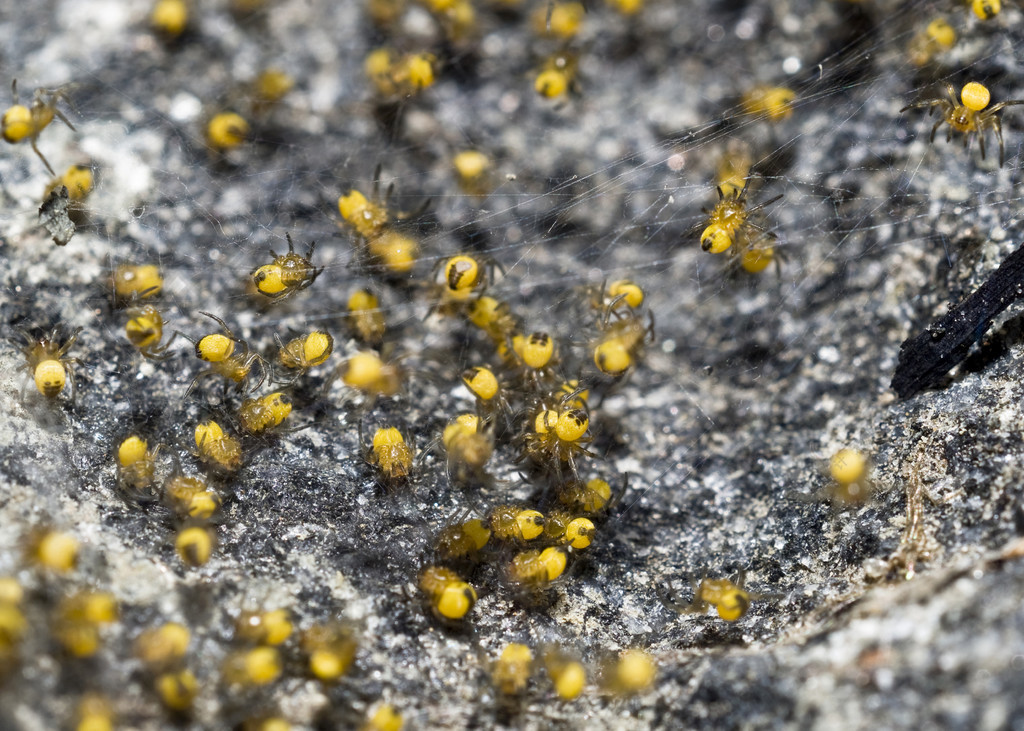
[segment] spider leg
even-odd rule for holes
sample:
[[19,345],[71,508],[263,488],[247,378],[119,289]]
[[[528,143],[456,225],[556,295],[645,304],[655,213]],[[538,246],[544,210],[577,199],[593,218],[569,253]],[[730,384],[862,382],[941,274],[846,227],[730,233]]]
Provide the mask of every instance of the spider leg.
[[955,89],[952,83],[947,82],[946,86],[946,90],[949,97],[951,103],[954,108],[960,105],[960,101],[957,96]]
[[251,353],[248,357],[246,362],[247,370],[251,368],[254,363],[259,365],[260,377],[258,381],[252,386],[243,390],[246,392],[252,392],[261,386],[266,379],[268,374],[266,363],[262,357],[257,353]]
[[53,109],[55,116],[63,122],[67,126],[73,131],[77,131],[75,127],[61,111],[55,108]]
[[373,176],[372,197],[374,202],[380,202],[380,181],[382,169],[382,163],[378,162],[374,170]]
[[783,198],[783,194],[779,194],[773,198],[761,203],[747,211],[748,215],[755,212],[760,210],[774,203]]
[[997,118],[993,118],[991,125],[999,145],[999,166],[1002,167],[1004,162],[1004,143],[1001,128],[1001,121]]
[[55,359],[61,359],[68,351],[75,342],[82,331],[84,329],[80,326],[73,331],[56,354]]
[[211,313],[202,311],[199,314],[206,316],[221,325],[225,333],[233,340],[237,342],[241,341],[235,336],[227,325],[222,319]]
[[168,360],[172,354],[168,352],[169,343],[166,345],[158,345],[148,350],[143,351],[139,351],[143,356],[151,360],[160,362]]
[[985,129],[985,127],[979,125],[978,134],[980,151],[982,160],[986,159]]
[[746,570],[741,568],[737,570],[732,579],[733,584],[739,589],[743,589],[745,581],[746,575]]
[[667,608],[678,613],[683,613],[688,611],[691,605],[680,600],[674,588],[671,580],[666,580],[663,587],[659,584],[655,584],[654,588],[660,602]]
[[[945,121],[944,117],[934,124],[932,128],[929,140],[932,143],[934,143],[935,136],[938,129]],[[947,135],[947,142],[949,138],[949,132]]]
[[[756,223],[751,221],[747,221],[745,225],[750,228],[759,233],[766,236],[770,234],[764,227]],[[749,236],[748,241],[749,243]]]
[[32,149],[44,164],[49,173],[53,176],[56,177],[55,171],[37,146],[35,134],[30,139]]
[[1024,104],[1024,100],[1009,100],[1007,101],[1001,102],[991,107],[984,112],[983,116],[988,117],[1006,107],[1012,106],[1016,106]]
[[68,379],[70,383],[70,395],[72,407],[76,404],[76,397],[77,393],[76,384],[76,379],[73,365],[71,361],[65,359],[62,364],[68,375]]
[[213,368],[208,368],[196,375],[192,380],[184,395],[184,398],[188,398],[194,391],[201,381],[205,380],[210,377],[218,374]]
[[936,106],[948,106],[948,101],[944,99],[931,99],[909,104],[899,110],[899,114],[913,108],[931,107],[929,114],[931,114]]

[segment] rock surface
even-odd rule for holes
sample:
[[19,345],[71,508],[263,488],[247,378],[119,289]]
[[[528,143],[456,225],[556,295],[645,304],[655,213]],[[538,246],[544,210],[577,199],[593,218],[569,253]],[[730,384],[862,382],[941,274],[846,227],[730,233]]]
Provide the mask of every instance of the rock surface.
[[[70,130],[57,120],[40,133],[38,147],[58,172],[75,162],[96,166],[96,185],[74,238],[57,248],[36,216],[49,175],[27,144],[5,146],[0,161],[0,326],[16,341],[22,328],[78,327],[77,399],[48,402],[29,383],[19,346],[0,348],[0,573],[20,580],[30,627],[0,689],[0,728],[45,729],[70,725],[83,692],[105,693],[125,728],[163,729],[169,722],[131,645],[143,629],[176,620],[193,631],[187,663],[200,680],[200,693],[182,728],[226,728],[258,713],[278,713],[298,728],[352,726],[383,698],[401,711],[409,728],[466,727],[1014,727],[1024,715],[1024,547],[1020,308],[1012,305],[942,386],[901,402],[888,389],[900,345],[977,287],[1022,240],[1016,211],[1022,112],[1005,109],[1006,165],[958,143],[926,140],[932,119],[904,105],[975,78],[989,84],[996,102],[1024,97],[1022,11],[1014,6],[984,24],[959,5],[948,10],[959,42],[921,70],[907,61],[907,41],[925,23],[924,3],[688,2],[652,0],[633,18],[595,1],[570,49],[579,54],[578,94],[556,103],[533,91],[535,71],[563,42],[535,37],[528,15],[546,4],[480,3],[472,37],[451,42],[424,6],[412,5],[390,28],[374,27],[360,2],[283,0],[241,17],[226,3],[194,3],[191,30],[171,44],[149,30],[147,1],[1,2],[0,47],[22,94],[68,84]],[[644,285],[657,339],[628,380],[591,403],[594,459],[581,459],[581,474],[630,484],[591,546],[552,588],[538,593],[516,590],[503,574],[510,548],[471,572],[480,598],[463,628],[443,626],[426,611],[415,585],[438,531],[463,513],[537,498],[546,478],[523,474],[516,443],[502,443],[491,463],[496,482],[469,490],[450,484],[438,439],[445,423],[474,404],[457,377],[466,366],[497,362],[493,347],[460,318],[430,314],[431,269],[444,257],[462,250],[484,251],[502,268],[488,292],[509,302],[531,330],[548,330],[560,340],[565,373],[599,384],[587,349],[600,334],[583,288],[626,276]],[[127,498],[116,482],[116,446],[132,431],[165,445],[159,471],[170,473],[173,454],[195,475],[193,428],[201,419],[230,419],[238,400],[208,381],[189,399],[184,392],[202,366],[182,338],[166,362],[145,361],[124,338],[125,311],[112,305],[109,272],[121,262],[160,263],[166,281],[158,302],[169,325],[194,338],[214,328],[199,312],[217,313],[262,354],[274,353],[274,339],[319,327],[335,334],[335,356],[294,386],[296,430],[247,441],[244,468],[216,484],[224,499],[213,558],[201,568],[185,568],[173,550],[178,520],[162,505]],[[288,607],[298,627],[341,620],[362,638],[354,667],[334,686],[308,679],[295,637],[286,646],[283,678],[259,689],[231,687],[220,676],[242,610]],[[753,276],[698,247],[722,155],[740,139],[756,160],[750,207],[783,195],[760,214],[777,237],[780,266]],[[430,210],[405,224],[424,250],[412,280],[380,284],[360,263],[335,201],[353,187],[369,193],[378,164],[394,211]],[[359,348],[342,323],[349,294],[366,283],[381,291],[391,346],[410,376],[401,396],[369,404],[340,383],[320,392],[332,368]],[[500,699],[488,670],[507,642],[558,644],[593,671],[580,700],[559,702],[539,667],[521,699]],[[60,597],[85,587],[113,593],[121,611],[95,658],[71,660],[55,644],[47,619]],[[287,70],[297,86],[254,123],[250,141],[221,156],[204,143],[204,121],[224,108],[251,105],[243,90],[269,65]],[[438,56],[437,84],[396,104],[377,101],[361,69],[368,51],[385,43]],[[244,291],[251,270],[282,249],[288,231],[299,246],[316,239],[315,263],[326,270],[309,289],[271,305]],[[756,601],[739,622],[671,611],[660,599],[669,583],[689,602],[691,581],[740,571]],[[400,426],[421,452],[408,485],[384,489],[365,460],[359,424]],[[872,497],[850,507],[829,504],[828,457],[848,445],[872,455]],[[630,646],[649,650],[660,670],[654,686],[629,698],[599,691],[598,670]],[[78,568],[52,577],[24,557],[32,531],[45,525],[73,534],[82,544]],[[796,92],[792,116],[776,123],[743,112],[739,96],[755,83],[783,84]],[[493,193],[483,198],[460,191],[451,156],[471,146],[494,159]]]

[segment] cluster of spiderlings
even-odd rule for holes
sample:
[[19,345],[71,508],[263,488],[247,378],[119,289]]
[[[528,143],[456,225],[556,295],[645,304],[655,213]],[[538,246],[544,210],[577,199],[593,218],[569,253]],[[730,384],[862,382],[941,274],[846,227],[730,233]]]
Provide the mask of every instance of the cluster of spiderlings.
[[[754,185],[762,181],[755,169],[752,143],[736,135],[728,140],[719,163],[716,185],[718,201],[712,208],[702,209],[707,217],[700,235],[700,245],[703,250],[713,254],[727,253],[732,267],[754,274],[762,272],[774,262],[778,266],[780,253],[776,244],[777,235],[769,228],[763,210],[780,199],[780,195],[751,207],[748,198]],[[793,89],[762,84],[751,88],[741,97],[740,105],[744,112],[755,119],[777,124],[793,116],[796,93]]]
[[[748,197],[752,186],[763,181],[753,162],[750,143],[737,136],[729,139],[721,164],[717,184],[718,201],[711,209],[704,209],[707,218],[700,236],[701,249],[714,254],[728,253],[734,265],[750,273],[761,273],[773,263],[779,266],[779,253],[775,235],[765,220],[763,209],[780,199],[782,194],[751,207]],[[938,110],[940,116],[931,129],[930,141],[934,141],[937,131],[945,125],[947,142],[956,134],[963,135],[965,148],[977,136],[982,159],[986,157],[986,134],[990,132],[995,136],[999,149],[999,167],[1004,163],[1004,144],[999,113],[1004,108],[1024,104],[1024,100],[1008,100],[989,106],[991,95],[989,89],[979,82],[971,81],[964,85],[958,95],[952,83],[945,82],[945,94],[906,105],[901,112],[914,108],[927,108],[930,114]],[[758,83],[742,94],[739,105],[743,112],[753,118],[778,124],[792,117],[797,93],[793,88]],[[907,50],[911,63],[919,67],[927,67],[957,42],[957,32],[946,18],[935,17],[913,36]],[[980,20],[989,20],[999,14],[1001,7],[999,1],[975,0],[971,5],[974,13]]]
[[578,560],[592,543],[607,514],[612,495],[611,487],[598,477],[585,483],[578,479],[569,479],[554,490],[555,499],[545,513],[525,505],[505,504],[495,506],[483,517],[471,517],[446,525],[436,537],[428,566],[420,574],[419,585],[427,604],[435,616],[446,622],[456,622],[466,618],[478,598],[476,590],[463,576],[496,582],[496,586],[508,586],[514,593],[527,595],[541,592],[563,577],[572,562]]
[[[524,694],[541,668],[556,696],[562,701],[572,701],[579,697],[587,687],[588,677],[593,678],[595,674],[578,658],[555,646],[544,647],[540,658],[535,657],[533,650],[526,644],[512,642],[505,645],[498,656],[491,664],[491,679],[496,689],[506,700]],[[600,672],[595,673],[602,692],[614,695],[629,695],[643,691],[652,685],[657,675],[657,667],[652,657],[642,650],[629,649],[616,656],[606,658],[601,664]]]
[[[406,38],[400,31],[411,5],[405,0],[368,0],[367,13],[372,21],[385,36],[387,44],[372,50],[365,59],[364,70],[380,104],[397,106],[434,85],[439,75],[443,76],[448,66],[458,64],[460,55],[464,54],[494,26],[511,22],[529,29],[534,45],[532,53],[538,59],[533,72],[533,88],[540,97],[563,103],[567,97],[579,95],[581,88],[577,73],[588,15],[602,11],[597,7],[588,8],[577,0],[553,0],[534,4],[529,12],[518,0],[481,5],[465,0],[416,0],[416,4],[429,12],[440,31],[438,44],[431,48],[423,48],[422,40]],[[636,15],[643,7],[643,0],[610,0],[607,4],[611,12],[626,17]],[[402,53],[394,49],[411,47],[417,50]]]
[[[327,684],[336,682],[351,668],[358,648],[357,636],[353,628],[336,622],[311,625],[298,636],[291,612],[285,609],[244,610],[237,614],[234,625],[234,636],[221,663],[220,678],[227,692],[245,697],[254,689],[265,687],[291,676],[309,677]],[[181,719],[191,715],[196,698],[204,684],[189,668],[188,652],[192,637],[190,629],[179,622],[167,622],[142,631],[134,641],[135,657],[141,662],[154,694],[168,711]],[[243,723],[243,728],[289,729],[288,723],[274,711],[262,708],[258,714],[247,708],[248,717]],[[390,717],[392,724],[381,728],[400,729],[400,715],[389,706],[381,706],[370,716],[382,723]]]
[[191,631],[185,626],[176,622],[170,622],[143,631],[135,640],[135,655],[143,664],[151,679],[153,691],[165,707],[174,712],[185,713],[191,708],[198,690],[198,682],[194,674],[187,666],[186,657],[191,638]]
[[[388,197],[375,182],[369,197],[354,188],[337,201],[343,229],[352,236],[357,267],[378,292],[425,293],[425,308],[435,316],[450,318],[479,344],[450,380],[466,386],[476,403],[475,413],[460,414],[439,434],[451,483],[461,489],[500,489],[487,470],[496,451],[527,468],[533,497],[521,504],[509,495],[484,514],[446,527],[417,579],[431,613],[445,622],[466,618],[479,597],[460,571],[522,594],[542,591],[567,574],[593,541],[612,504],[612,488],[596,472],[591,394],[604,398],[639,365],[655,333],[642,288],[626,280],[580,290],[571,306],[575,331],[587,333],[585,341],[569,342],[568,333],[527,329],[511,305],[497,298],[500,263],[482,254],[426,252],[441,263],[430,275],[423,271],[426,246],[406,222],[416,214],[388,211]],[[193,371],[181,394],[188,441],[136,425],[115,444],[109,463],[124,498],[174,526],[173,548],[185,569],[204,567],[214,554],[223,501],[254,450],[289,432],[296,412],[330,397],[335,380],[362,399],[359,427],[378,399],[400,398],[407,373],[387,350],[388,331],[378,295],[365,287],[352,292],[343,324],[369,349],[351,352],[325,377],[317,396],[308,395],[316,370],[333,356],[335,338],[325,330],[273,334],[276,350],[264,349],[268,337],[236,335],[239,311],[198,312],[206,326],[191,335],[169,328],[164,315],[177,306],[164,300],[164,277],[155,263],[123,264],[114,267],[107,283],[118,328],[136,353],[135,365],[177,373],[180,367],[166,362],[189,351],[172,348],[179,336],[193,344]],[[241,690],[277,682],[296,655],[305,661],[307,674],[327,684],[339,680],[352,666],[358,646],[352,627],[335,622],[313,625],[288,645],[293,630],[286,614],[268,612],[243,615],[222,670],[223,685]],[[139,635],[135,651],[155,698],[173,714],[189,714],[202,684],[189,668],[190,628],[171,621]],[[209,110],[200,134],[217,165],[259,134],[258,123],[292,87],[288,74],[271,69],[259,75],[241,100],[231,93]],[[529,17],[545,57],[534,86],[543,97],[561,97],[576,89],[578,50],[569,47],[585,18],[581,3],[554,3]],[[254,263],[246,282],[251,300],[263,308],[281,305],[316,284],[325,268],[314,265],[314,245],[299,254],[288,236],[288,251]],[[112,597],[102,592],[69,594],[54,610],[53,631],[70,655],[95,655],[103,627],[118,616]],[[446,63],[442,54],[383,51],[366,60],[370,82],[381,99],[392,102],[429,88]],[[41,337],[26,337],[25,358],[39,391],[49,398],[62,392],[69,380],[73,402],[77,361],[67,355],[82,328],[62,337],[60,329]],[[364,446],[364,459],[387,487],[416,489],[415,449],[398,426],[378,427]],[[4,116],[4,138],[11,143],[28,140],[49,169],[35,141],[59,111],[63,90],[39,90],[31,108],[13,107]],[[151,25],[168,44],[184,43],[195,22],[188,3],[160,0],[153,8]],[[425,4],[455,43],[475,33],[474,6],[457,2]],[[586,672],[579,661],[550,655],[544,662],[560,697],[571,699],[581,692]],[[73,567],[78,546],[46,533],[33,546],[39,564],[65,572]],[[461,184],[476,195],[487,194],[489,157],[469,150],[454,160]],[[74,165],[50,187],[63,186],[79,201],[93,188],[92,169]],[[0,599],[0,621],[10,622],[0,653],[16,653],[19,635],[18,602]],[[402,719],[384,704],[369,716],[367,728],[397,728]],[[99,698],[85,697],[81,717],[110,720],[109,706]],[[637,12],[640,2],[616,2],[623,15]],[[269,715],[245,726],[271,728]]]
[[[294,406],[287,387],[292,387],[309,371],[324,363],[333,352],[333,337],[324,331],[312,331],[284,342],[276,332],[277,356],[262,356],[231,330],[224,320],[210,313],[201,313],[220,327],[195,339],[178,331],[164,341],[162,317],[154,301],[162,288],[162,277],[156,265],[121,266],[113,275],[115,305],[128,304],[126,334],[144,357],[162,362],[171,356],[170,346],[177,334],[193,343],[196,358],[211,365],[194,376],[184,396],[198,392],[200,386],[214,378],[222,383],[222,398],[217,405],[220,416],[199,421],[193,429],[194,446],[191,451],[207,474],[201,476],[184,474],[179,451],[166,450],[174,467],[161,480],[157,459],[162,445],[150,446],[145,435],[132,434],[119,443],[116,460],[119,484],[131,501],[161,497],[181,521],[174,546],[183,563],[201,567],[210,559],[216,542],[216,517],[227,481],[244,465],[248,446],[284,428]],[[289,253],[253,270],[250,278],[258,292],[277,302],[311,285],[321,271],[311,265],[312,245],[305,257],[295,254],[289,237]],[[248,395],[268,380],[286,388],[257,395]]]
[[[19,669],[22,663],[33,659],[40,647],[53,647],[59,665],[75,673],[74,668],[97,667],[115,650],[121,630],[119,601],[110,593],[96,589],[86,569],[81,568],[81,545],[71,533],[48,528],[37,527],[21,538],[24,554],[14,576],[0,576],[0,687]],[[101,693],[102,683],[99,678],[90,676],[78,685],[77,692],[86,691],[79,706],[79,716],[113,717],[109,704]],[[90,562],[97,557],[89,551],[86,560]]]
[[[474,255],[463,254],[441,259],[428,286],[436,315],[463,319],[494,352],[489,364],[472,365],[462,373],[461,381],[476,403],[475,413],[461,413],[444,428],[439,440],[446,456],[446,471],[451,484],[472,493],[481,489],[500,493],[487,465],[495,452],[514,452],[534,495],[531,501],[500,503],[478,517],[467,516],[445,527],[437,537],[418,581],[426,603],[436,617],[450,623],[467,617],[477,598],[476,581],[509,587],[514,594],[536,594],[562,579],[593,541],[610,508],[612,489],[604,479],[580,477],[595,457],[590,423],[595,414],[588,405],[592,393],[601,396],[618,386],[642,358],[644,346],[653,338],[653,321],[646,309],[643,289],[624,279],[580,290],[574,307],[592,322],[588,341],[577,345],[564,340],[560,348],[554,336],[544,331],[527,332],[509,304],[489,294],[496,267]],[[581,374],[579,379],[568,379],[567,373]]]

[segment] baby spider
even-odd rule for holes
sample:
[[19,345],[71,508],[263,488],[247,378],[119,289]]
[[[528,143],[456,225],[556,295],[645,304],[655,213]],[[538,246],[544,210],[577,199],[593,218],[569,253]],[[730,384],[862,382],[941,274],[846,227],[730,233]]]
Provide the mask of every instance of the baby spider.
[[109,699],[98,693],[87,693],[79,701],[77,711],[77,729],[113,729],[115,725],[115,715],[112,703]]
[[248,138],[250,129],[249,124],[241,115],[231,111],[225,111],[215,115],[208,121],[206,131],[206,139],[210,148],[217,153],[226,153],[240,146]]
[[359,640],[355,628],[338,622],[324,624],[315,624],[303,633],[300,640],[301,651],[308,658],[307,667],[311,675],[322,682],[334,682],[343,676],[354,662],[358,650]]
[[290,414],[292,410],[292,402],[289,396],[281,392],[276,392],[260,397],[246,399],[239,408],[238,419],[243,431],[250,435],[260,435],[281,425]]
[[593,347],[593,359],[596,366],[603,374],[619,379],[625,376],[636,364],[642,356],[645,345],[654,341],[654,316],[649,310],[646,319],[631,308],[614,310],[615,299],[606,309],[600,324],[601,334]]
[[276,680],[284,669],[280,651],[276,647],[258,646],[254,648],[236,650],[228,655],[223,665],[222,672],[223,679],[233,685],[252,688],[266,685]]
[[17,80],[12,83],[12,93],[14,104],[2,114],[2,136],[7,143],[16,144],[28,139],[33,150],[44,164],[51,175],[56,175],[52,167],[37,147],[37,141],[40,134],[56,117],[73,130],[75,129],[68,119],[57,107],[58,102],[65,100],[65,89],[36,89],[30,108],[18,102]]
[[399,99],[413,96],[435,84],[435,69],[438,63],[436,57],[428,53],[413,53],[399,55],[387,48],[377,48],[365,58],[364,70],[379,96],[383,99]]
[[[363,268],[374,269],[389,277],[402,278],[414,268],[419,252],[419,243],[415,239],[392,228],[387,206],[393,190],[392,184],[382,197],[380,191],[380,166],[375,172],[371,199],[358,190],[353,189],[338,199],[339,213],[348,225],[353,228],[362,240],[357,246],[357,259]],[[418,216],[425,208],[426,204],[409,213],[399,213],[394,217],[398,222]]]
[[477,404],[477,415],[486,423],[493,423],[497,417],[507,418],[510,413],[510,407],[498,377],[490,368],[482,366],[477,366],[467,369],[462,375],[462,380],[467,389],[475,396]]
[[60,341],[60,327],[55,327],[49,334],[39,337],[33,337],[23,330],[24,346],[21,350],[27,359],[26,368],[32,375],[36,387],[40,394],[51,399],[57,397],[69,379],[71,386],[70,393],[71,403],[75,401],[76,387],[73,365],[80,365],[78,358],[64,358],[65,355],[75,342],[82,328],[77,327],[65,341]]
[[492,160],[480,150],[468,149],[455,154],[452,161],[461,190],[468,195],[480,197],[485,197],[491,192],[493,185],[491,178]]
[[546,59],[539,70],[534,80],[534,89],[540,96],[550,99],[558,99],[567,95],[579,93],[579,84],[576,78],[577,74],[578,58],[576,53],[568,52],[559,52]]
[[283,300],[312,285],[324,268],[315,268],[311,261],[315,246],[315,241],[310,243],[305,257],[295,253],[293,243],[290,234],[286,234],[288,254],[279,255],[271,249],[272,263],[258,267],[251,273],[256,289],[262,294],[275,300]]
[[[361,731],[401,731],[404,724],[403,716],[395,707],[387,703],[379,703],[376,707],[367,712],[365,722],[359,727]],[[461,0],[461,4],[471,7],[468,0]]]
[[470,302],[467,308],[467,318],[476,326],[485,332],[497,348],[508,349],[507,342],[521,330],[521,324],[518,317],[513,314],[508,304],[485,295]]
[[[221,505],[221,499],[218,493],[211,488],[205,477],[199,477],[187,476],[180,471],[180,466],[176,464],[174,473],[168,477],[164,485],[164,497],[169,507],[175,511],[181,518],[190,518],[201,521],[209,520]],[[197,428],[197,443],[203,439],[203,432]]]
[[557,545],[569,546],[578,551],[590,546],[596,530],[594,523],[589,518],[576,516],[559,510],[554,510],[549,512],[545,519],[545,537]]
[[606,516],[615,506],[625,493],[628,488],[628,472],[623,476],[623,485],[618,491],[614,491],[608,482],[600,478],[594,478],[585,482],[579,479],[573,479],[561,485],[558,489],[558,500],[562,505],[580,515],[597,518]]
[[243,611],[236,621],[235,626],[235,638],[245,641],[270,646],[277,646],[282,644],[293,634],[294,626],[289,609],[275,609],[264,611]]
[[167,40],[172,41],[180,37],[187,28],[189,20],[189,6],[185,0],[157,0],[151,11],[149,21],[153,31]]
[[367,447],[364,441],[362,426],[360,421],[359,430],[360,445],[364,445],[365,460],[370,464],[379,468],[385,485],[389,487],[406,482],[411,472],[415,453],[414,447],[406,442],[400,430],[394,427],[382,427],[377,429],[373,435],[372,444]]
[[476,257],[468,254],[460,254],[439,262],[435,269],[432,285],[435,295],[436,302],[432,309],[444,315],[450,315],[463,310],[469,303],[477,298],[482,290],[486,288],[489,276],[493,276],[493,269],[497,266],[493,261]]
[[535,417],[532,424],[522,437],[524,450],[523,458],[531,460],[538,465],[550,470],[557,475],[561,474],[562,467],[567,464],[572,477],[577,476],[576,461],[577,455],[596,456],[585,446],[593,440],[587,433],[589,426],[589,417],[586,410],[575,408],[562,408],[558,410],[542,407]]
[[484,521],[479,518],[472,518],[464,521],[452,523],[441,530],[435,543],[435,551],[438,557],[446,561],[450,561],[476,557],[479,553],[488,543],[493,532]]
[[787,119],[792,115],[793,109],[792,105],[796,95],[794,91],[787,87],[773,87],[768,84],[758,84],[744,93],[741,99],[741,104],[746,113],[756,118],[777,122]]
[[940,54],[950,49],[955,45],[957,38],[956,32],[951,24],[943,17],[936,17],[929,22],[925,28],[913,36],[908,46],[908,56],[911,63],[918,67],[923,67],[930,63]]
[[82,213],[84,209],[81,204],[93,189],[94,181],[93,171],[90,167],[82,165],[70,165],[62,176],[56,177],[48,184],[44,192],[44,199],[48,197],[51,193],[62,185],[68,189],[68,195],[72,209],[78,213]]
[[128,310],[129,319],[125,326],[125,335],[134,347],[146,358],[159,361],[165,360],[170,356],[168,349],[178,334],[174,332],[166,342],[162,343],[164,320],[159,310],[155,305],[147,304],[142,306],[132,308]]
[[[186,392],[187,397],[202,380],[208,377],[219,375],[233,382],[243,391],[249,391],[259,387],[265,379],[267,368],[262,358],[256,353],[250,350],[247,344],[233,333],[223,320],[210,313],[199,312],[220,324],[223,332],[209,334],[196,341],[181,333],[181,335],[195,344],[196,357],[211,363],[211,367],[196,375]],[[246,387],[254,363],[260,366],[261,374],[258,381],[249,388]],[[241,346],[241,351],[236,353],[236,346]]]
[[642,692],[651,687],[657,677],[658,671],[655,659],[646,651],[634,648],[625,650],[616,658],[607,660],[603,664],[601,675],[601,684],[605,692],[621,696],[627,696]]
[[116,267],[111,274],[111,286],[113,293],[114,306],[119,307],[158,295],[162,291],[163,279],[159,266],[152,264],[133,265],[129,264],[121,264]]
[[1002,168],[1004,161],[1004,145],[1001,128],[1001,121],[997,114],[1005,107],[1024,104],[1024,100],[1013,100],[1001,102],[986,109],[992,96],[987,87],[977,82],[969,82],[961,88],[960,102],[957,100],[954,85],[947,83],[946,87],[948,98],[939,97],[910,104],[901,109],[900,114],[912,108],[928,107],[930,116],[937,107],[940,111],[940,118],[932,127],[929,141],[934,142],[936,131],[944,124],[948,124],[946,140],[950,141],[955,131],[964,134],[964,149],[968,148],[973,135],[977,133],[982,159],[986,156],[985,133],[991,129],[999,143],[999,164]]
[[224,474],[229,474],[238,470],[242,462],[242,448],[238,439],[224,432],[222,427],[215,421],[211,420],[197,425],[195,429],[194,435],[198,457],[206,464],[217,472]]
[[860,506],[870,499],[874,487],[870,477],[871,461],[868,455],[860,450],[848,447],[839,450],[831,456],[829,463],[829,473],[832,480],[823,490],[818,491],[815,496],[825,498],[831,501],[834,509]]
[[136,638],[134,654],[146,667],[150,672],[157,673],[177,667],[185,658],[191,638],[191,631],[183,625],[175,622],[169,622],[162,625],[145,630]]
[[534,332],[527,335],[519,334],[513,335],[510,340],[511,350],[515,356],[522,384],[533,391],[542,391],[545,384],[550,385],[555,379],[555,367],[559,361],[558,353],[555,341],[547,332]]
[[585,18],[586,8],[584,3],[573,1],[566,2],[551,0],[542,5],[538,5],[532,15],[531,22],[533,32],[540,37],[558,38],[564,40],[571,39],[579,33]]
[[720,618],[730,622],[737,621],[746,614],[752,600],[765,597],[747,592],[743,587],[745,576],[744,571],[739,571],[733,579],[714,579],[702,578],[699,584],[693,582],[694,598],[690,603],[682,603],[673,598],[671,583],[666,582],[666,593],[659,595],[665,606],[679,613],[704,613],[710,606],[714,606]]
[[348,298],[346,320],[349,328],[358,340],[371,346],[379,347],[382,342],[386,329],[386,321],[377,296],[367,289],[358,289]]
[[477,594],[474,588],[454,571],[442,566],[428,566],[419,573],[418,586],[435,617],[443,622],[454,623],[463,619],[473,607],[477,599]]
[[723,253],[736,244],[741,252],[749,248],[760,238],[765,237],[773,240],[776,236],[753,221],[751,215],[779,200],[782,196],[777,196],[752,208],[747,208],[747,185],[740,189],[731,188],[731,193],[725,193],[720,185],[716,188],[719,200],[712,210],[704,209],[708,216],[708,224],[701,235],[701,246],[703,250],[714,254]]
[[564,574],[567,565],[568,557],[564,548],[557,546],[551,546],[543,549],[531,549],[518,553],[512,557],[507,566],[507,577],[516,586],[522,589],[540,590],[546,588]]
[[385,362],[373,351],[359,351],[337,366],[325,385],[325,391],[330,388],[335,378],[339,377],[348,386],[364,394],[367,398],[367,404],[371,404],[379,396],[390,397],[395,396],[402,387],[403,373],[398,364]]
[[583,664],[573,655],[555,646],[546,646],[543,653],[543,664],[556,694],[561,700],[570,701],[578,697],[584,690],[587,678],[587,671]]
[[363,193],[356,189],[352,189],[345,195],[339,197],[338,202],[339,212],[344,220],[364,239],[370,240],[380,235],[386,230],[389,220],[385,201],[380,198],[379,189],[379,181],[375,180],[373,189],[372,200],[367,198]]
[[295,372],[295,377],[304,374],[308,369],[322,364],[329,358],[333,351],[333,338],[329,333],[322,331],[313,331],[295,338],[284,344],[276,333],[274,337],[279,348],[278,361],[285,368]]
[[534,662],[533,653],[528,646],[518,643],[510,643],[505,646],[500,655],[491,668],[492,681],[497,689],[506,696],[520,695],[526,688],[533,670]]
[[969,4],[976,17],[981,20],[989,20],[1000,14],[1001,10],[1001,0],[969,0]]
[[481,420],[478,416],[471,414],[461,414],[443,430],[442,443],[447,454],[447,472],[450,483],[470,484],[475,483],[486,484],[490,482],[489,477],[484,469],[493,452],[494,446],[494,437],[492,432]]
[[204,565],[210,560],[217,543],[217,537],[213,527],[200,522],[195,524],[185,524],[176,535],[174,543],[175,551],[179,558],[187,567],[199,567]]
[[156,458],[160,448],[160,444],[150,450],[147,441],[136,435],[131,435],[120,443],[117,453],[117,470],[118,484],[137,493],[144,493],[154,486],[156,474]]
[[544,531],[545,520],[543,514],[536,510],[514,505],[499,505],[492,509],[488,515],[487,525],[497,540],[520,544],[527,541],[531,541],[541,536]]
[[639,309],[645,300],[645,293],[640,285],[630,280],[624,279],[614,281],[610,283],[604,282],[599,286],[592,285],[584,288],[584,295],[588,298],[591,308],[599,312],[610,310]]

